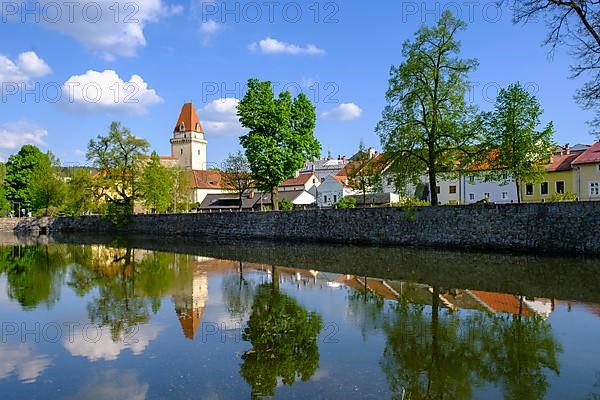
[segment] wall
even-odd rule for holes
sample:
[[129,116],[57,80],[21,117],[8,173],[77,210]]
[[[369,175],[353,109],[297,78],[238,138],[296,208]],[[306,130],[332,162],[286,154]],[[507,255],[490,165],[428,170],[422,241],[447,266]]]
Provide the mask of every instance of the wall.
[[579,165],[574,170],[576,191],[582,201],[590,201],[594,200],[596,201],[600,200],[600,196],[590,196],[590,182],[600,182],[600,171],[598,168],[598,164],[585,164]]
[[548,195],[541,195],[541,183],[537,183],[533,184],[533,195],[529,197],[526,193],[526,183],[521,184],[522,202],[537,202],[548,201],[550,197],[557,194],[556,187],[556,182],[562,181],[565,185],[565,193],[576,193],[576,189],[573,184],[574,174],[572,170],[567,171],[553,172],[547,172],[542,182],[548,182]]
[[[120,234],[147,234],[159,236],[189,236],[199,239],[226,240],[237,239],[341,243],[383,245],[408,245],[457,249],[483,249],[497,251],[525,251],[584,254],[600,254],[600,202],[574,202],[570,203],[520,204],[425,207],[404,211],[400,208],[374,208],[339,210],[307,210],[288,212],[237,212],[160,215],[136,215],[127,227],[120,230]],[[85,232],[92,233],[115,232],[107,221],[99,217],[78,218],[47,218],[22,220],[16,228],[18,232],[36,231],[47,232]]]

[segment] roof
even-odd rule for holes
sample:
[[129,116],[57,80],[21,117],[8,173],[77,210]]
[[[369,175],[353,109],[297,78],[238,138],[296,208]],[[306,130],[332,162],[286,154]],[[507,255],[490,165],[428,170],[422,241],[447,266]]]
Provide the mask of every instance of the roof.
[[[290,202],[294,202],[298,197],[305,193],[307,193],[314,197],[314,196],[305,190],[295,190],[293,191],[282,191],[278,192],[278,198],[280,202],[283,199],[289,200]],[[263,194],[263,204],[271,204],[271,194],[269,193],[265,193],[267,194]]]
[[[204,199],[200,205],[199,209],[239,209],[239,197],[235,194],[208,194]],[[247,195],[242,197],[242,209],[252,209],[257,207],[260,202],[260,194],[257,194],[251,198]]]
[[191,184],[193,189],[223,189],[223,184],[221,178],[221,172],[214,170],[190,170],[191,178]]
[[595,163],[600,163],[600,142],[597,142],[581,154],[576,159],[572,164],[577,165]]
[[534,314],[527,306],[524,302],[520,304],[519,299],[514,295],[501,293],[472,290],[469,292],[476,297],[493,311],[498,312],[510,313],[516,315],[531,316]]
[[337,173],[336,176],[341,176],[345,177],[349,176],[358,169],[361,169],[367,166],[374,166],[374,172],[380,173],[384,172],[390,163],[389,157],[384,152],[371,159],[360,161],[353,161],[349,162],[346,166]]
[[159,156],[160,160],[176,160],[179,158],[172,156]]
[[550,172],[554,172],[567,171],[572,169],[572,164],[575,159],[579,157],[583,153],[579,152],[575,152],[577,153],[573,153],[561,155],[553,155],[551,158],[551,162],[545,166],[546,171]]
[[310,179],[314,177],[314,175],[311,171],[311,173],[302,173],[297,176],[298,177],[289,178],[283,182],[279,185],[280,187],[301,186],[306,185],[310,180]]
[[195,131],[200,133],[204,133],[203,129],[197,114],[192,103],[185,103],[182,107],[178,120],[174,128],[174,132],[180,132],[179,126],[180,127],[182,123],[184,128],[183,130],[187,132],[191,131]]

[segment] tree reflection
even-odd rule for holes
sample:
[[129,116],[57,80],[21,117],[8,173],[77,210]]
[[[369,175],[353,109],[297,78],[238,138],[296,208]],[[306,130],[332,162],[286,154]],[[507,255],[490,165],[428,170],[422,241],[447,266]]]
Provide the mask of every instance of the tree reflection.
[[391,389],[397,398],[424,399],[469,399],[473,397],[473,389],[487,383],[502,384],[506,399],[542,399],[548,387],[544,370],[548,369],[558,373],[556,357],[560,350],[553,337],[548,323],[539,317],[527,318],[516,316],[493,315],[479,312],[460,317],[457,313],[440,310],[439,288],[433,288],[431,313],[427,313],[424,306],[400,302],[391,319],[384,324],[384,330],[388,338],[381,365],[388,379]]
[[225,303],[229,312],[232,317],[243,319],[249,312],[252,306],[253,298],[256,291],[255,285],[249,280],[244,277],[244,266],[241,260],[239,263],[239,269],[237,274],[229,274],[225,276],[222,282],[222,290]]
[[17,246],[0,248],[0,273],[6,273],[8,286],[8,297],[16,301],[25,309],[33,309],[43,304],[50,309],[59,299],[61,282],[65,267],[65,256],[63,248],[56,248],[50,249],[48,245],[28,247]]
[[269,284],[262,284],[257,288],[247,328],[243,331],[243,339],[250,342],[253,347],[242,355],[241,375],[252,388],[252,398],[258,398],[274,395],[279,378],[283,384],[292,385],[298,378],[305,382],[311,378],[318,368],[319,364],[319,354],[317,338],[323,326],[321,316],[314,312],[308,312],[293,299],[279,291],[276,270],[273,267],[273,282]]

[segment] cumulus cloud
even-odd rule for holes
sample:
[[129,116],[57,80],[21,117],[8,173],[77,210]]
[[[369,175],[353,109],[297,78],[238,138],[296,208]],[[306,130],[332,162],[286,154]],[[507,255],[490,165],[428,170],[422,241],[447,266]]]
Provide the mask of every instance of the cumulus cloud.
[[237,107],[239,103],[239,99],[233,98],[223,98],[214,100],[199,110],[200,118],[206,133],[209,135],[238,136],[244,134],[244,130],[239,122],[239,118],[237,115]]
[[0,53],[0,84],[5,83],[27,84],[34,78],[39,78],[47,75],[51,73],[51,69],[46,62],[42,59],[33,51],[20,53],[17,57],[15,61]]
[[98,374],[89,381],[71,398],[79,400],[106,399],[116,399],[145,400],[149,388],[149,384],[140,382],[136,373],[128,371],[109,369]]
[[359,106],[354,103],[343,103],[328,111],[323,112],[321,115],[322,118],[333,120],[351,120],[359,118],[362,114],[363,110]]
[[[40,10],[49,10],[42,15],[41,21],[47,28],[58,31],[71,37],[83,44],[87,48],[97,53],[106,60],[112,60],[118,57],[134,57],[138,49],[145,47],[147,43],[144,33],[145,26],[150,23],[154,23],[169,16],[183,14],[183,5],[170,5],[164,0],[138,0],[134,2],[107,0],[85,0],[69,5],[61,2],[57,3],[53,0],[38,0]],[[32,6],[24,2],[20,7]]]
[[298,45],[286,43],[269,37],[267,38],[253,43],[248,46],[251,51],[260,52],[264,54],[279,54],[302,55],[309,55],[313,56],[318,55],[325,55],[325,50],[321,49],[314,45],[310,44],[304,47]]
[[102,72],[90,70],[84,74],[71,76],[62,86],[62,99],[61,104],[66,110],[77,112],[90,112],[103,111],[119,113],[138,114],[145,114],[149,106],[162,102],[163,100],[154,89],[149,89],[148,85],[141,76],[135,74],[130,77],[128,81],[124,81],[114,70],[106,70]]
[[211,19],[201,23],[199,30],[203,36],[203,45],[205,46],[209,45],[212,40],[224,27],[224,25],[215,21]]
[[19,344],[0,344],[0,380],[14,374],[24,383],[34,383],[50,364],[51,360],[48,356],[35,354],[24,342]]
[[106,360],[107,361],[116,360],[122,351],[129,348],[133,354],[138,355],[142,354],[151,341],[155,339],[163,328],[155,325],[141,325],[136,333],[130,338],[126,338],[123,334],[118,342],[112,340],[110,329],[104,328],[91,329],[85,332],[81,331],[75,331],[73,336],[64,340],[63,345],[72,355],[85,357],[90,361]]
[[43,139],[48,135],[48,131],[43,129],[32,123],[27,121],[18,121],[0,125],[0,149],[11,150],[17,149],[26,144],[31,144],[39,146],[45,146],[46,144]]

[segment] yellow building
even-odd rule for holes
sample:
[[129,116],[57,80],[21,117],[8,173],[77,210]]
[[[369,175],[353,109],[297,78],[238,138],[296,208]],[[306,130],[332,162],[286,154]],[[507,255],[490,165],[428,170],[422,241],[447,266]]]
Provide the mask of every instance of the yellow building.
[[541,183],[525,183],[521,185],[521,198],[522,202],[545,202],[560,194],[571,193],[577,195],[577,188],[574,184],[573,162],[585,152],[581,151],[571,152],[566,146],[561,152],[552,156],[549,164],[545,166],[546,173],[544,179]]
[[585,151],[572,163],[574,175],[574,186],[580,200],[585,201],[600,201],[600,143],[599,141]]

